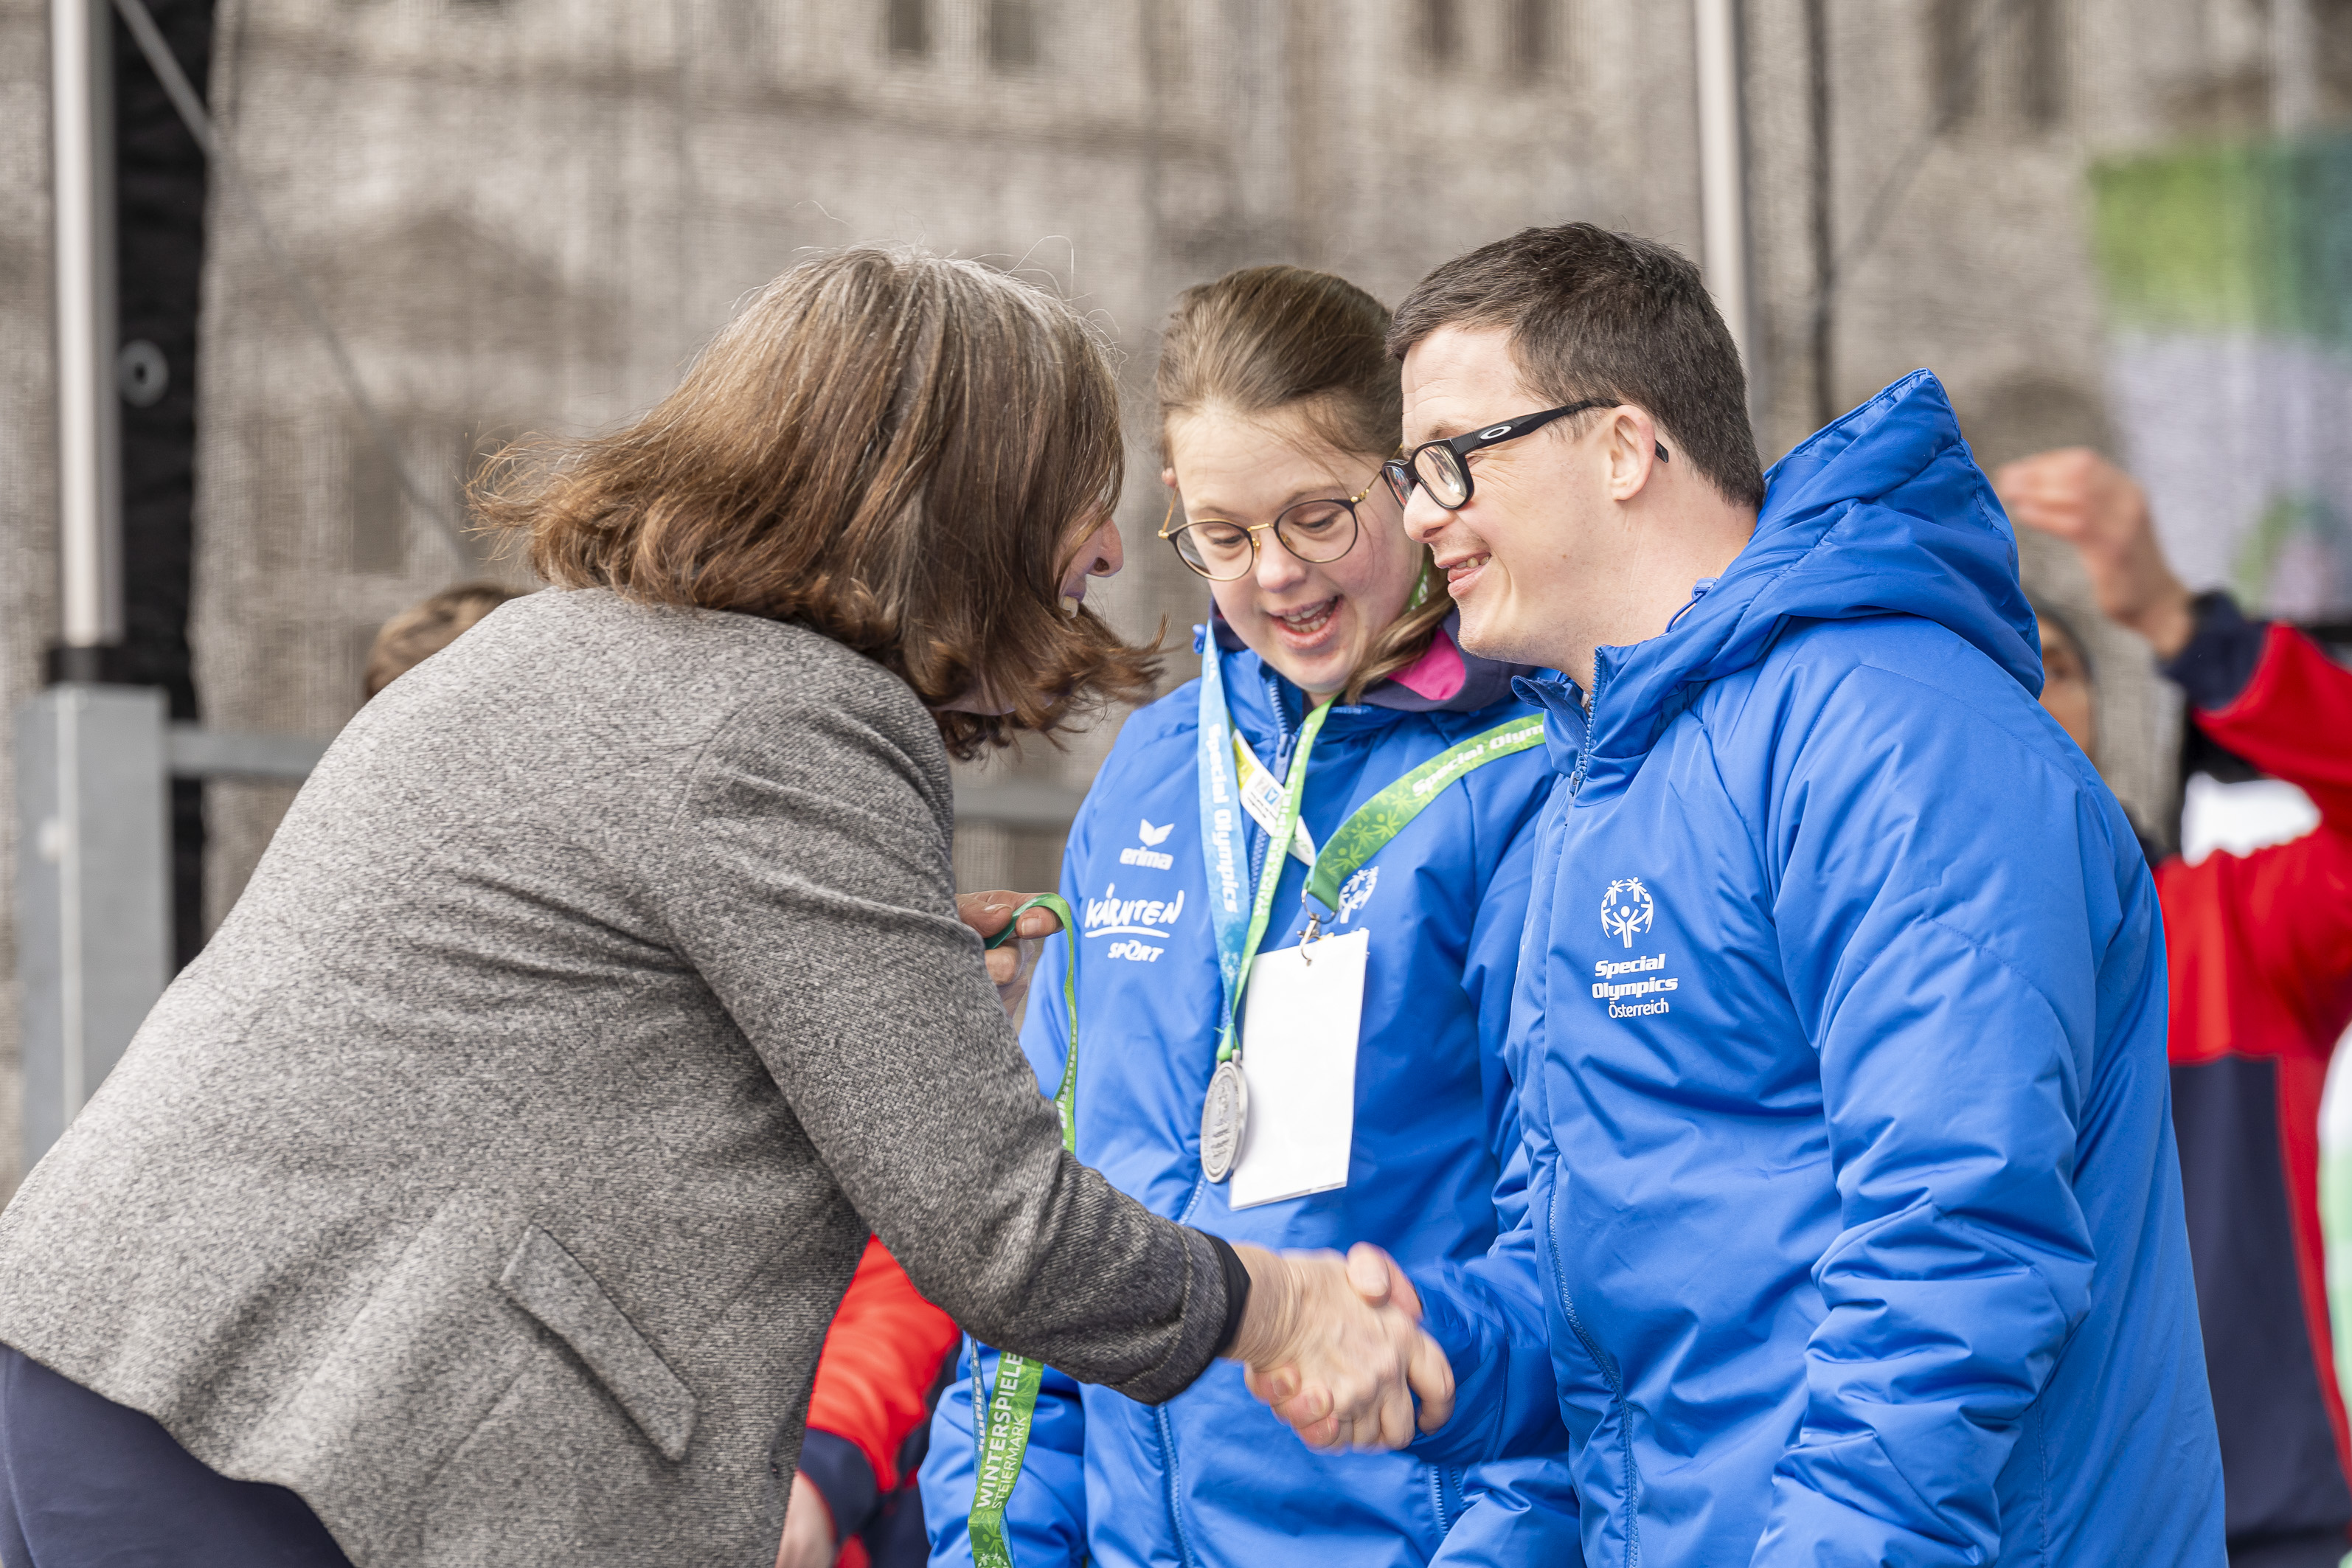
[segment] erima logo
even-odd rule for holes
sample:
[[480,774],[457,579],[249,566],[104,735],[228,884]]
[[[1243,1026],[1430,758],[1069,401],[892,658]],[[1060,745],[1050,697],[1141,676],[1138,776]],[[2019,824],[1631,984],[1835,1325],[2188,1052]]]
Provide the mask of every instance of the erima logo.
[[1638,878],[1617,879],[1611,882],[1601,903],[1601,919],[1606,935],[1622,938],[1625,947],[1631,949],[1634,935],[1647,931],[1654,925],[1655,901]]
[[1119,858],[1121,864],[1163,870],[1172,869],[1174,863],[1173,856],[1152,847],[1164,842],[1173,831],[1174,823],[1155,827],[1146,817],[1139,821],[1139,834],[1142,847],[1130,847],[1122,850]]

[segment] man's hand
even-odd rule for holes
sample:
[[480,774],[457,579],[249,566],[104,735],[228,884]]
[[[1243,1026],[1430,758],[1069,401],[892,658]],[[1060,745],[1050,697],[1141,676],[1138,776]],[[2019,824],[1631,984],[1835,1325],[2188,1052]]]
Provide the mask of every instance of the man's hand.
[[834,1522],[830,1510],[819,1489],[806,1477],[795,1472],[791,1489],[784,1529],[775,1568],[829,1568],[836,1554]]
[[[1038,907],[1022,915],[1016,940],[984,954],[990,975],[1009,1015],[1017,1015],[1038,950],[1035,941],[1060,931],[1060,921],[1050,910]],[[985,939],[1002,931],[1011,914],[1031,895],[998,890],[958,895],[958,917]]]
[[2160,659],[2172,659],[2186,647],[2196,626],[2191,595],[2172,572],[2156,539],[2144,490],[2130,477],[2089,448],[2075,447],[2040,454],[2004,465],[1992,477],[1995,488],[2012,521],[2071,543],[2085,567],[2102,614],[2148,640]]
[[[1452,1368],[1440,1346],[1418,1327],[1419,1303],[1410,1286],[1379,1249],[1360,1247],[1348,1261],[1330,1252],[1273,1254],[1258,1247],[1236,1248],[1252,1277],[1252,1293],[1243,1324],[1226,1354],[1245,1363],[1247,1385],[1312,1447],[1328,1449],[1400,1449],[1412,1440],[1415,1429],[1435,1431],[1451,1415],[1454,1391]],[[1378,1289],[1379,1300],[1369,1300],[1366,1287]]]
[[1381,1248],[1363,1242],[1352,1247],[1346,1260],[1349,1285],[1367,1304],[1376,1307],[1398,1304],[1418,1322],[1422,1313],[1417,1290],[1392,1258]]

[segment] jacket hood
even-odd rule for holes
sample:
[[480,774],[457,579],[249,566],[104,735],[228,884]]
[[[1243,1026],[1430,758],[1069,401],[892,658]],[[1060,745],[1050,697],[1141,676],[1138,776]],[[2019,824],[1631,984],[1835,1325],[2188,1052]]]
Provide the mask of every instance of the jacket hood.
[[[1631,775],[1666,726],[1706,685],[1760,661],[1788,622],[1908,615],[1937,622],[1971,644],[2037,696],[2043,678],[2034,616],[2019,583],[2015,535],[1985,476],[1971,456],[1940,382],[1924,368],[1907,375],[1801,444],[1770,469],[1754,536],[1731,564],[1661,636],[1636,645],[1598,649],[1591,716],[1587,726],[1573,686],[1560,679],[1521,682],[1518,688],[1582,743],[1580,798],[1605,799]],[[1555,745],[1555,759],[1573,757],[1570,746]]]

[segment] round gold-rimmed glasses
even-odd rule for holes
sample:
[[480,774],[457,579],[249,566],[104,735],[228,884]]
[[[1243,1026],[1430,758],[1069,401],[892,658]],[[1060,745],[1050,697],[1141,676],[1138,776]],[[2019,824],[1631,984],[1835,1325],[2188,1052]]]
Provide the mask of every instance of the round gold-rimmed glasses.
[[1262,533],[1269,530],[1289,553],[1301,562],[1319,564],[1339,560],[1355,546],[1361,530],[1356,509],[1380,482],[1378,475],[1365,489],[1349,498],[1299,501],[1286,509],[1268,523],[1244,525],[1221,519],[1202,519],[1171,527],[1177,514],[1173,493],[1159,537],[1171,542],[1183,563],[1197,574],[1212,581],[1235,581],[1255,569]]

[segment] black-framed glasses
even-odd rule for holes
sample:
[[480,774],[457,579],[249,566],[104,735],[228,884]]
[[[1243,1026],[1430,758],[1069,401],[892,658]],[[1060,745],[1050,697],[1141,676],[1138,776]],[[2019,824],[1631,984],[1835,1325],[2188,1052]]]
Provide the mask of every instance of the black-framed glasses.
[[[1427,489],[1433,500],[1446,510],[1456,510],[1468,504],[1475,488],[1467,458],[1475,451],[1525,436],[1556,420],[1597,408],[1617,406],[1616,399],[1589,399],[1501,422],[1464,436],[1424,443],[1404,457],[1391,459],[1382,465],[1381,474],[1401,506],[1407,505],[1416,483]],[[1669,460],[1663,443],[1654,446],[1660,462]]]
[[1255,569],[1260,534],[1270,529],[1286,552],[1301,562],[1318,564],[1337,561],[1351,551],[1361,532],[1356,509],[1379,481],[1378,478],[1351,498],[1299,501],[1286,509],[1268,523],[1244,525],[1221,519],[1202,519],[1171,527],[1176,516],[1176,500],[1172,493],[1159,537],[1171,541],[1186,566],[1210,581],[1235,581]]

